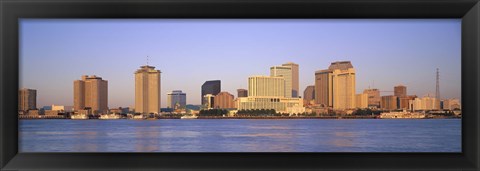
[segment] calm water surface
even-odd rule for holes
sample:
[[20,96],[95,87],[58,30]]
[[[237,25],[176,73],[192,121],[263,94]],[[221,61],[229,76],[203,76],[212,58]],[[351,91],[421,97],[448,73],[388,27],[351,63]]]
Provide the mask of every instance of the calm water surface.
[[21,152],[461,152],[461,119],[420,119],[416,120],[356,119],[333,120],[313,119],[272,120],[255,119],[251,120],[241,119],[237,120],[229,119],[222,120],[204,119],[181,120],[177,119],[164,119],[160,120],[19,120],[19,140]]

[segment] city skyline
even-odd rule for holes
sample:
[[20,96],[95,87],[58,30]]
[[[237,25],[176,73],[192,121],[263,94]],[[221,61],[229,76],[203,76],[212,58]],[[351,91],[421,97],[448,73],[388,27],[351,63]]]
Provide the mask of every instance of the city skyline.
[[[255,75],[269,75],[267,68],[288,62],[293,62],[299,64],[299,92],[303,92],[308,85],[314,85],[314,72],[326,68],[331,62],[347,60],[355,64],[356,74],[356,94],[361,93],[368,88],[377,88],[383,91],[393,91],[393,87],[400,84],[408,86],[408,93],[422,97],[427,94],[435,95],[435,80],[436,68],[440,68],[440,87],[442,98],[460,98],[460,20],[395,20],[391,21],[381,20],[306,20],[299,21],[283,20],[278,21],[264,20],[260,23],[255,20],[243,20],[236,22],[224,20],[172,20],[145,20],[141,21],[121,20],[106,21],[101,22],[89,20],[21,20],[21,82],[20,88],[29,88],[38,90],[38,106],[57,104],[73,106],[73,95],[71,82],[80,75],[99,75],[109,81],[109,108],[134,106],[134,83],[132,73],[140,66],[146,64],[146,55],[150,56],[149,64],[162,71],[161,107],[166,107],[166,94],[174,90],[183,90],[187,95],[187,104],[200,104],[199,96],[202,83],[211,80],[221,80],[221,90],[235,95],[238,89],[246,89],[248,77]],[[190,33],[183,38],[159,34],[176,43],[176,46],[160,41],[158,43],[169,47],[168,53],[153,49],[161,48],[139,46],[138,50],[124,51],[121,47],[133,46],[134,42],[141,43],[141,39],[134,35],[124,36],[128,29],[117,31],[107,32],[112,26],[124,25],[131,29],[136,28],[152,31],[143,27],[151,25],[159,27],[177,36],[181,33]],[[324,25],[341,28],[336,35],[340,42],[329,42],[335,44],[353,42],[359,43],[362,36],[354,34],[343,35],[345,31],[364,32],[372,32],[361,28],[383,25],[380,36],[370,38],[378,41],[372,45],[364,45],[360,48],[338,47],[329,46],[323,47],[313,47],[316,40],[307,36],[316,35],[326,36],[321,32],[313,31]],[[103,43],[105,50],[82,43],[82,38],[77,35],[61,37],[73,32],[89,37],[101,35],[107,39]],[[248,33],[259,37],[261,47],[255,47],[253,43],[234,34],[238,27],[250,29],[241,33],[244,37]],[[390,40],[403,40],[403,42],[378,49],[366,47],[382,44],[390,44]],[[181,51],[182,44],[193,45],[202,40],[207,44]],[[403,55],[412,49],[417,51],[417,55],[406,56],[406,62],[398,59],[398,55]],[[52,42],[39,42],[44,33],[53,37]],[[385,34],[387,32],[404,35],[412,34],[406,39]],[[80,50],[87,51],[93,48],[92,52],[77,57],[75,53]],[[55,29],[75,28],[73,30],[54,33],[50,29]],[[295,46],[286,50],[281,49],[298,42],[304,46]],[[265,31],[274,26],[279,27],[273,34]],[[207,59],[196,59],[195,52],[205,52],[200,54]],[[241,43],[222,44],[233,38]],[[60,49],[60,39],[70,48]],[[201,31],[209,33],[212,37],[197,35]],[[279,40],[294,40],[294,43],[278,43]],[[123,42],[117,43],[111,41],[127,40],[132,39],[132,43]],[[274,36],[292,33],[281,39]],[[147,39],[146,46],[156,40]],[[309,34],[299,33],[299,30],[307,30]],[[57,70],[65,67],[70,69],[61,72]],[[34,76],[41,74],[43,82]],[[391,32],[392,25],[400,27]],[[414,34],[420,43],[413,41]],[[426,43],[430,47],[422,51]],[[91,60],[92,56],[96,58],[96,63]],[[102,57],[105,53],[113,56]],[[239,46],[246,42],[249,46]],[[302,51],[298,49],[310,49],[310,51]],[[385,66],[385,61],[393,64]],[[226,72],[213,72],[213,69]],[[325,56],[325,50],[331,54]],[[115,51],[122,51],[121,56]],[[326,28],[325,32],[333,32]],[[139,37],[147,35],[139,33]],[[248,52],[249,48],[256,51]],[[348,36],[353,36],[349,42]],[[377,42],[382,39],[387,42]],[[79,29],[86,27],[86,31]],[[353,25],[357,27],[346,28]],[[214,33],[209,28],[219,33]],[[256,37],[246,36],[251,39]],[[444,26],[438,28],[432,26]],[[394,93],[383,93],[389,95]],[[257,58],[261,59],[249,61]]]

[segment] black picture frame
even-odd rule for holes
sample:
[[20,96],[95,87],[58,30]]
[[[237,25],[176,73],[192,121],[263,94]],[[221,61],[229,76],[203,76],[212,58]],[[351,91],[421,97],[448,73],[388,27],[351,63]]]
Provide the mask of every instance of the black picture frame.
[[[480,5],[478,0],[301,0],[296,1],[266,0],[245,0],[241,1],[229,0],[158,0],[154,1],[114,0],[110,1],[78,0],[1,0],[0,5],[1,30],[0,87],[0,168],[4,170],[66,170],[137,169],[190,170],[194,169],[207,170],[362,170],[480,170],[479,103]],[[17,110],[19,77],[19,18],[230,18],[286,18],[290,19],[323,18],[462,18],[462,109],[463,113],[462,124],[462,153],[18,153],[18,119]]]

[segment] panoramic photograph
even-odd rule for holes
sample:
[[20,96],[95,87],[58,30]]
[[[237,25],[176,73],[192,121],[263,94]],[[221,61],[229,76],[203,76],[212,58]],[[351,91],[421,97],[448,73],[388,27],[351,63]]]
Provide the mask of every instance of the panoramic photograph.
[[19,19],[19,26],[19,88],[18,92],[19,152],[366,152],[462,152],[461,49],[461,19],[219,19]]

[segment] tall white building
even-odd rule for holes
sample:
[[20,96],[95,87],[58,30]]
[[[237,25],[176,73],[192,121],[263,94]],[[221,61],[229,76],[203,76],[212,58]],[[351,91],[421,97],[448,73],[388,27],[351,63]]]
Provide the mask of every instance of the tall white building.
[[282,66],[272,66],[270,69],[270,76],[275,77],[283,77],[285,80],[285,97],[289,98],[294,97],[298,97],[299,87],[299,79],[298,64],[297,64],[290,62],[291,63],[282,64]]
[[303,98],[293,98],[285,96],[285,81],[284,77],[262,76],[253,76],[248,78],[248,97],[241,97],[237,98],[236,102],[239,110],[245,110],[268,109],[275,109],[276,112],[287,113],[293,114],[294,113],[302,113],[306,110],[303,106]]
[[147,114],[152,113],[156,114],[160,113],[161,103],[161,79],[160,74],[161,74],[160,70],[155,70],[155,66],[143,66],[135,72],[135,112],[138,113]]

